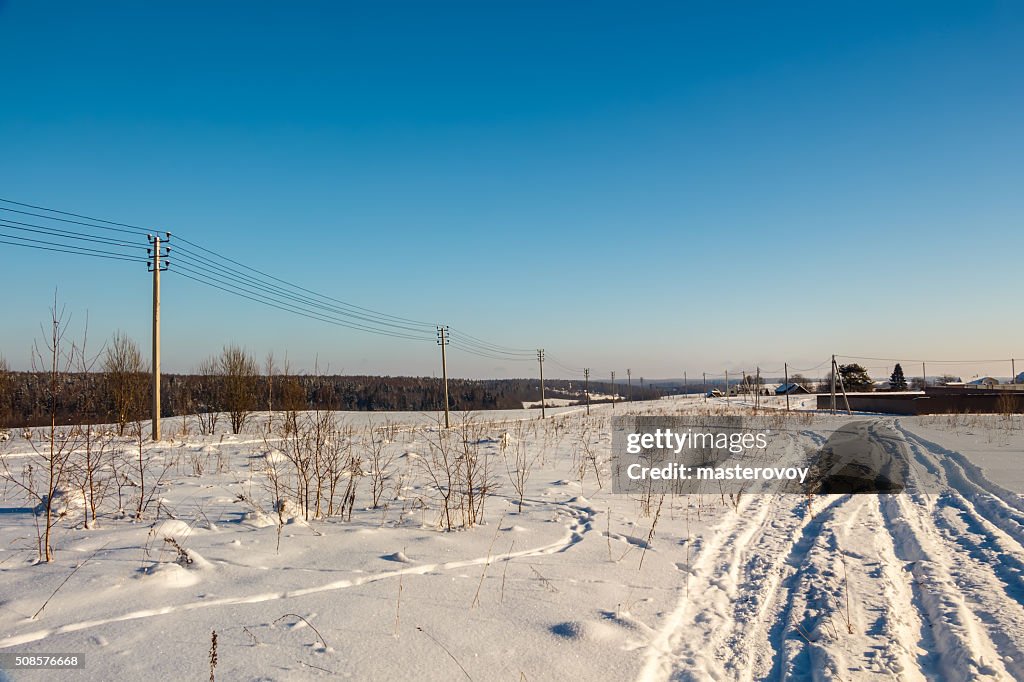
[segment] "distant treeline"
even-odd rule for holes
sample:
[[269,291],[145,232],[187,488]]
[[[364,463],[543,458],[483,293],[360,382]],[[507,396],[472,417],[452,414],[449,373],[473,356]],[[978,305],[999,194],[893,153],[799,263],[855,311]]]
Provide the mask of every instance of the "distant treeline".
[[[440,379],[427,377],[279,375],[246,376],[242,385],[237,377],[211,374],[163,374],[161,385],[162,416],[235,411],[324,409],[352,411],[437,411],[443,407],[443,390]],[[58,423],[125,423],[150,417],[151,392],[149,374],[111,375],[100,372],[62,374],[57,377],[41,372],[5,372],[0,378],[0,428],[47,425],[54,413]],[[539,401],[538,379],[504,379],[482,380],[449,379],[450,407],[455,410],[521,409],[524,402]],[[545,380],[546,398],[584,402],[583,381]],[[657,398],[658,390],[633,386],[632,395],[635,400]],[[591,393],[611,394],[610,384],[591,383]],[[625,395],[626,387],[618,386],[619,396]]]

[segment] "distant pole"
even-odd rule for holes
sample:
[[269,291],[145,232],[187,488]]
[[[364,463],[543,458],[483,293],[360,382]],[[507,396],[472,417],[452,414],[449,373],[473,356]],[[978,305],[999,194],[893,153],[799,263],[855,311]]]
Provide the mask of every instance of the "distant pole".
[[684,371],[684,396],[688,396],[688,388],[687,375],[686,371]]
[[584,368],[585,386],[585,390],[587,411],[587,415],[590,416],[590,405],[589,384],[590,368]]
[[927,387],[926,371],[926,367],[925,362],[922,361],[922,391]]
[[[160,272],[167,269],[168,263],[160,260],[169,255],[169,247],[162,246],[160,237],[155,234],[148,237],[151,244],[148,266],[153,275],[152,290],[152,392],[151,438],[155,443],[161,440],[161,397],[160,390],[161,386],[160,351]],[[170,233],[166,233],[168,242],[170,238]]]
[[545,392],[544,387],[543,363],[544,361],[544,349],[537,349],[537,355],[540,371],[540,391],[541,401],[542,419],[546,418]]
[[848,414],[852,415],[852,412],[845,389],[841,374],[836,373],[836,376],[838,380],[846,408]]
[[611,380],[612,402],[612,408],[614,411],[616,401],[615,376],[615,371],[611,371]]
[[759,409],[760,405],[760,395],[761,391],[760,384],[760,370],[759,365],[756,369],[756,375],[754,387],[755,393],[755,413]]
[[788,363],[784,363],[784,387],[786,398],[786,410],[790,412],[790,389],[788,375]]
[[437,331],[438,337],[437,342],[441,349],[443,384],[444,411],[445,417],[445,429],[450,428],[450,408],[448,382],[446,364],[446,347],[449,343],[448,328],[446,324],[445,326],[437,326]]
[[627,401],[632,402],[631,378],[631,369],[627,368],[627,376],[628,386]]
[[830,384],[831,406],[831,414],[834,415],[836,411],[836,383],[837,367],[835,357],[833,353],[831,360],[831,377]]
[[1015,386],[1017,383],[1017,375],[1015,369],[1015,359],[1011,358],[1011,370],[1012,382]]
[[706,403],[707,399],[707,381],[706,372],[702,372],[703,382],[703,386],[704,400]]
[[726,368],[725,373],[725,388],[727,406],[730,402],[730,395],[729,382],[728,371]]

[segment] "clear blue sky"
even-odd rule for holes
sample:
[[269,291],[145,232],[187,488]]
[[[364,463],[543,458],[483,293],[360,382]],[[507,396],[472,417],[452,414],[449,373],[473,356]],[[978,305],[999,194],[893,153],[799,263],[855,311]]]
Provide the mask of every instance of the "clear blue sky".
[[[565,364],[657,377],[744,367],[816,364],[833,352],[873,356],[960,358],[1024,356],[1020,277],[1024,234],[1024,4],[1009,2],[830,3],[417,2],[0,2],[0,197],[168,230],[278,276],[362,306],[420,320],[444,322],[501,345],[546,349]],[[245,345],[260,358],[270,349],[304,369],[319,364],[349,373],[432,374],[438,371],[437,345],[379,338],[286,315],[173,276],[164,277],[164,370],[185,371],[229,341]],[[23,368],[55,290],[79,323],[89,314],[93,344],[120,328],[148,345],[149,288],[144,266],[0,247],[0,286],[4,290],[0,352]],[[536,363],[498,362],[451,351],[452,374],[466,376],[531,376]]]

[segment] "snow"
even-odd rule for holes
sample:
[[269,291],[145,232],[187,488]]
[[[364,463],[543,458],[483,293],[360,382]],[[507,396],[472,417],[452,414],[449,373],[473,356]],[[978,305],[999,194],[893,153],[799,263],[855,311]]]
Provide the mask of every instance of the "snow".
[[[97,523],[84,528],[85,500],[75,488],[63,491],[53,563],[37,563],[34,505],[9,484],[0,496],[0,652],[82,652],[86,669],[60,672],[60,679],[208,678],[211,631],[218,632],[218,679],[463,679],[485,680],[854,679],[1024,679],[1024,468],[1024,421],[1018,416],[855,417],[866,419],[943,487],[882,496],[746,494],[734,499],[715,494],[667,497],[656,516],[633,497],[608,491],[611,414],[750,411],[739,399],[688,397],[656,402],[552,409],[542,422],[536,409],[476,414],[476,442],[502,485],[486,502],[481,525],[445,533],[422,466],[437,431],[436,415],[406,413],[340,414],[357,432],[371,424],[395,427],[388,448],[395,456],[382,505],[371,507],[368,477],[362,477],[351,521],[337,517],[306,520],[294,502],[276,510],[265,473],[269,465],[288,467],[287,449],[267,432],[264,412],[240,435],[183,433],[181,418],[165,422],[166,441],[143,446],[155,473],[167,468],[155,500],[140,520],[134,520],[130,484],[121,505],[111,489]],[[820,445],[851,417],[816,413],[813,396],[791,396],[792,414],[784,414],[785,397],[761,398],[781,426],[777,457],[795,457]],[[534,459],[521,510],[502,459],[520,446]],[[13,472],[35,457],[19,431],[0,445],[0,455]],[[584,441],[600,455],[603,481],[578,467]],[[9,679],[55,679],[53,671],[7,672]],[[210,458],[196,475],[190,453]]]

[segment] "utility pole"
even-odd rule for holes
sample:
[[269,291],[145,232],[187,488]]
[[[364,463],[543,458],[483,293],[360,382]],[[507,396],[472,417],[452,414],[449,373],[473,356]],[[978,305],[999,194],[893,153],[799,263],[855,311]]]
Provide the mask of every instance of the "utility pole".
[[615,371],[611,371],[611,380],[612,402],[612,408],[614,411],[616,399],[615,378]]
[[545,394],[544,387],[543,362],[544,362],[544,349],[538,349],[537,354],[540,370],[540,391],[541,401],[542,419],[546,418]]
[[589,384],[590,368],[584,368],[585,386],[585,390],[587,410],[587,415],[590,416],[590,405]]
[[728,371],[726,368],[725,373],[725,388],[727,406],[730,402],[730,395],[729,384]]
[[922,391],[926,389],[927,385],[926,372],[926,366],[924,361],[922,361]]
[[628,402],[632,402],[631,378],[631,369],[627,368],[627,373],[628,389],[627,398]]
[[846,410],[849,415],[852,415],[852,411],[850,406],[845,388],[841,374],[840,372],[836,374],[838,380],[839,386],[841,390],[845,405],[846,405]]
[[831,368],[830,391],[830,397],[831,413],[833,416],[836,412],[836,383],[837,367],[834,353],[831,358]]
[[784,363],[784,387],[786,398],[786,408],[787,412],[790,411],[790,389],[788,375],[788,363]]
[[441,349],[444,406],[445,424],[446,429],[450,427],[448,380],[446,366],[446,347],[449,342],[449,329],[446,324],[445,326],[437,326],[437,333],[438,337],[437,342]]
[[707,383],[706,372],[702,372],[703,378],[703,386],[704,400],[706,403],[707,399]]
[[688,397],[688,384],[686,371],[684,371],[684,395]]
[[[161,397],[160,393],[161,383],[160,358],[160,273],[168,268],[169,262],[165,260],[169,255],[169,246],[162,246],[160,237],[155,234],[147,236],[151,245],[149,249],[148,270],[153,273],[152,290],[153,299],[152,316],[152,409],[151,438],[155,443],[161,440]],[[168,231],[165,239],[169,242],[171,236]]]
[[760,406],[760,397],[761,393],[760,382],[760,370],[759,365],[756,369],[756,375],[754,388],[755,392],[755,415]]
[[1015,386],[1017,383],[1017,375],[1015,369],[1015,359],[1011,358],[1011,370],[1012,382]]

